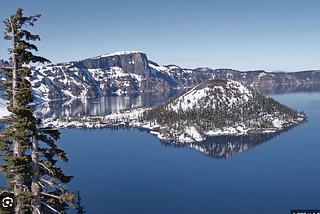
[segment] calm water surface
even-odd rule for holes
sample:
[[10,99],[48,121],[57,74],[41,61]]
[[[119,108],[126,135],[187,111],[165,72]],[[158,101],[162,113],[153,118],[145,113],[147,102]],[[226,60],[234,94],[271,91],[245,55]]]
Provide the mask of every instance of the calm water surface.
[[[320,171],[320,92],[307,93],[303,92],[269,95],[275,99],[299,111],[304,110],[309,118],[308,122],[280,134],[237,138],[213,138],[208,143],[193,145],[193,149],[187,146],[174,146],[162,143],[154,136],[136,129],[112,131],[107,129],[99,130],[87,130],[73,129],[61,130],[61,139],[56,143],[67,152],[69,160],[67,164],[59,163],[66,174],[75,176],[73,180],[68,186],[71,192],[80,191],[84,208],[87,214],[114,213],[164,214],[189,213],[258,213],[265,214],[274,213],[278,214],[289,213],[291,209],[320,209],[320,187],[319,183]],[[135,105],[144,105],[133,100],[128,103],[124,98],[110,98],[119,100],[120,106],[112,106],[111,110],[105,109],[102,101],[95,105],[93,110],[87,109],[86,104],[79,107],[60,108],[57,113],[51,106],[41,108],[36,114],[43,115],[47,113],[51,115],[72,114],[77,111],[76,115],[82,115],[88,112],[101,114],[112,110],[112,108],[121,109]],[[0,180],[4,185],[4,180],[1,175]],[[74,209],[67,213],[77,213]],[[104,103],[115,103],[108,100]],[[202,152],[209,152],[206,156]]]
[[[61,130],[61,138],[58,142],[59,146],[67,152],[70,162],[61,165],[66,173],[75,176],[69,186],[71,191],[80,190],[83,203],[86,213],[173,213],[289,213],[291,209],[320,209],[320,187],[319,183],[320,171],[320,92],[316,93],[295,93],[270,95],[275,99],[295,109],[305,111],[309,118],[309,122],[296,127],[271,139],[265,143],[261,144],[227,159],[219,159],[210,157],[188,147],[179,148],[159,143],[159,139],[147,133],[135,129],[114,131],[108,130]],[[70,210],[69,213],[77,213]]]

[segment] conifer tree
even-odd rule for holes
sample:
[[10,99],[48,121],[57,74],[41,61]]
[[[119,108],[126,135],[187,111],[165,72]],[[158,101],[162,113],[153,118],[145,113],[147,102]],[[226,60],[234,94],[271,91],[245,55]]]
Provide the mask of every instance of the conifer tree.
[[[14,213],[63,213],[66,209],[68,201],[73,206],[74,194],[68,192],[64,184],[71,181],[72,176],[67,176],[62,172],[61,168],[55,166],[57,157],[64,162],[68,160],[64,151],[57,148],[55,141],[60,137],[60,131],[49,128],[40,129],[41,121],[33,116],[33,109],[27,105],[33,101],[31,85],[28,79],[32,78],[29,63],[46,63],[51,61],[43,57],[34,55],[31,51],[37,51],[37,47],[29,41],[41,40],[39,35],[34,35],[22,28],[27,25],[33,26],[35,21],[41,16],[40,14],[24,17],[22,13],[24,9],[19,9],[4,21],[6,28],[4,34],[4,39],[11,40],[12,46],[8,50],[11,55],[10,59],[11,67],[1,67],[10,80],[2,81],[0,87],[6,91],[4,95],[9,102],[8,109],[12,116],[0,121],[6,124],[6,128],[0,133],[0,148],[4,163],[0,165],[0,172],[3,173],[8,180],[8,184],[4,189],[13,192],[16,198],[17,202]],[[39,145],[38,141],[43,142],[43,145]]]
[[81,202],[80,191],[77,191],[77,200],[78,198],[76,205],[77,203],[77,214],[82,214],[86,213],[84,210],[84,208]]

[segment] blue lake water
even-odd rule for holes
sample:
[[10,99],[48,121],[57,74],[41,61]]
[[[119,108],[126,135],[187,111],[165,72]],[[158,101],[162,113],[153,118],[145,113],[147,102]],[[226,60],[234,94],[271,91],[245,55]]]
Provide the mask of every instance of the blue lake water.
[[[79,130],[73,129],[63,130],[58,145],[67,152],[69,160],[68,164],[61,164],[66,173],[74,176],[73,181],[68,185],[71,191],[80,190],[83,205],[87,213],[187,213],[289,213],[291,209],[320,209],[320,187],[319,183],[320,167],[320,93],[299,93],[270,95],[275,99],[295,109],[305,111],[310,121],[277,136],[262,144],[226,159],[212,158],[188,147],[177,147],[161,144],[158,138],[136,129],[115,131],[107,130]],[[68,213],[77,213],[71,209]]]
[[[80,191],[83,205],[86,213],[122,213],[156,214],[195,213],[266,213],[289,213],[291,209],[320,209],[320,187],[319,183],[320,169],[320,92],[307,93],[303,92],[268,95],[281,102],[299,111],[305,111],[309,118],[308,122],[275,136],[267,135],[245,138],[212,138],[209,143],[199,144],[201,148],[210,149],[214,143],[217,149],[205,155],[203,150],[197,151],[187,146],[175,146],[162,143],[154,136],[136,129],[112,131],[107,129],[97,130],[66,129],[61,131],[61,139],[57,141],[58,146],[66,151],[69,159],[68,163],[59,163],[66,174],[75,176],[73,180],[68,186],[71,192]],[[234,151],[229,151],[223,146],[232,141]],[[57,113],[45,109],[40,112],[49,112],[53,115]],[[67,213],[77,213],[71,208]],[[5,183],[2,176],[0,182]]]

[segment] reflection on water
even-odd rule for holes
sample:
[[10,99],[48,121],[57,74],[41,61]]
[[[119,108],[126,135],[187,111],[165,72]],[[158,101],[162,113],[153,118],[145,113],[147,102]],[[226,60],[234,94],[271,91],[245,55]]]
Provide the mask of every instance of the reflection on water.
[[[47,117],[57,118],[90,115],[94,115],[101,116],[110,114],[121,110],[139,107],[154,106],[161,104],[170,98],[184,92],[182,91],[175,91],[171,93],[155,94],[148,93],[135,96],[113,96],[82,100],[78,99],[64,102],[60,101],[38,104],[35,108],[34,113],[36,117],[43,118],[49,118]],[[184,144],[171,144],[170,142],[160,141],[162,145],[173,147],[189,147],[198,151],[208,156],[219,159],[232,157],[242,152],[253,148],[275,137],[284,132],[288,131],[290,129],[286,129],[275,133],[255,134],[236,136],[220,136],[210,137],[206,140],[200,143]],[[296,86],[286,85],[274,87],[258,87],[259,93],[268,94],[298,92],[313,92],[320,91],[320,84],[314,84],[312,85],[300,85]]]
[[104,96],[99,98],[85,99],[87,100],[76,99],[69,101],[55,101],[38,104],[34,107],[34,115],[39,118],[51,118],[72,117],[88,115],[102,116],[117,112],[121,110],[140,107],[155,106],[160,104],[166,101],[170,98],[179,94],[184,91],[174,91],[170,93],[160,93],[154,94],[148,93],[144,93],[137,96]]
[[[191,149],[172,149],[162,146],[157,138],[137,131],[97,131],[62,130],[61,138],[58,142],[67,153],[70,161],[64,166],[64,170],[74,176],[74,180],[70,184],[70,191],[80,190],[83,204],[87,213],[185,213],[258,213],[262,214],[271,213],[287,213],[290,209],[302,207],[311,209],[319,206],[319,194],[320,190],[319,179],[320,168],[319,143],[320,110],[319,105],[320,93],[310,94],[287,94],[274,97],[299,110],[305,110],[309,118],[309,122],[279,136],[272,134],[233,137],[227,136],[213,137],[211,142],[196,143],[208,157]],[[229,151],[221,146],[226,144],[223,139],[229,142]],[[247,152],[236,155],[248,148]],[[231,157],[235,158],[223,159],[218,158]],[[212,144],[219,143],[220,147]],[[188,147],[186,144],[179,147]],[[71,210],[67,213],[76,213]]]
[[[138,95],[126,96],[105,96],[98,98],[87,99],[85,100],[77,99],[69,101],[55,101],[42,103],[32,107],[35,109],[34,113],[36,117],[43,118],[47,118],[51,117],[55,118],[79,116],[90,115],[101,116],[110,114],[121,110],[139,107],[155,106],[162,103],[166,101],[170,98],[177,95],[181,94],[184,90],[177,90],[170,93],[159,93],[155,94],[149,93],[142,93]],[[273,87],[260,87],[256,88],[259,92],[266,95],[269,94],[288,93],[293,92],[313,92],[320,91],[320,84],[314,84],[310,85],[299,85],[295,86],[291,85],[285,85]]]
[[[228,135],[212,136],[201,142],[185,143],[181,143],[174,141],[159,140],[161,145],[171,148],[191,148],[202,153],[207,156],[218,159],[225,159],[233,157],[245,151],[252,149],[257,146],[262,144],[296,127],[295,125],[291,127],[287,127],[281,130],[279,130],[273,133],[253,133],[245,135]],[[104,129],[113,131],[122,130],[128,130],[133,129],[129,127],[105,127],[101,129]],[[149,133],[150,131],[146,129],[142,128],[134,128],[140,130],[138,131]]]
[[188,144],[176,144],[169,141],[159,141],[165,146],[181,148],[189,147],[198,151],[210,157],[218,159],[223,159],[230,158],[239,154],[247,150],[252,149],[257,146],[262,144],[283,133],[288,131],[294,127],[290,127],[285,129],[278,131],[274,133],[265,133],[261,134],[257,133],[253,134],[234,136],[235,135],[226,135],[209,137],[205,141]]

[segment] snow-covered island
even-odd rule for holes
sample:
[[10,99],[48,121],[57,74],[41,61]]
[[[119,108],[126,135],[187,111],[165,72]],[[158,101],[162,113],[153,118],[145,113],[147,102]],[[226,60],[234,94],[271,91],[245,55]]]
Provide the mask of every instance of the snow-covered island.
[[181,95],[172,99],[161,105],[154,107],[133,109],[104,116],[95,116],[56,118],[43,119],[44,125],[59,128],[92,128],[115,127],[137,127],[147,129],[160,139],[175,142],[184,143],[199,142],[205,140],[208,136],[225,135],[241,135],[253,133],[266,133],[275,132],[287,127],[293,126],[307,121],[306,115],[302,112],[298,112],[278,102],[271,98],[266,97],[236,81],[230,80],[225,80],[214,79],[207,80]]

